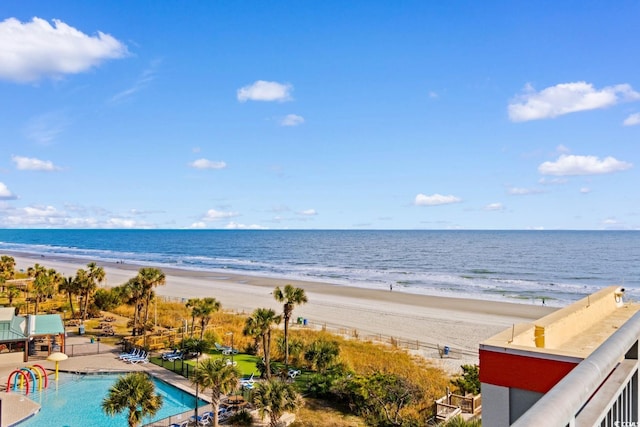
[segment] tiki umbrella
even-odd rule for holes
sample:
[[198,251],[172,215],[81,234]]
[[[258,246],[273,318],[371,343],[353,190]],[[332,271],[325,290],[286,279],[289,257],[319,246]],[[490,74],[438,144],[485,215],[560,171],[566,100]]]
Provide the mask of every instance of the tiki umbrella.
[[56,362],[55,363],[55,379],[57,382],[58,378],[58,372],[59,362],[68,359],[67,355],[61,352],[55,352],[50,354],[47,358],[47,360]]

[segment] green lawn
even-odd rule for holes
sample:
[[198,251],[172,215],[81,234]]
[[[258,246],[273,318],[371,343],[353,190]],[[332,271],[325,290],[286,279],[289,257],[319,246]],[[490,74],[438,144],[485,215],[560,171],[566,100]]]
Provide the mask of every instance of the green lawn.
[[[253,372],[255,378],[259,377],[259,372],[256,366],[256,362],[260,361],[260,357],[247,354],[237,354],[233,356],[233,361],[237,363],[237,366],[243,377],[249,377]],[[184,376],[190,375],[196,363],[196,358],[184,361],[180,360],[173,362],[164,361],[159,357],[153,357],[149,360],[155,364],[166,368]],[[224,356],[217,352],[208,353],[210,358],[221,358],[231,360],[231,356]]]

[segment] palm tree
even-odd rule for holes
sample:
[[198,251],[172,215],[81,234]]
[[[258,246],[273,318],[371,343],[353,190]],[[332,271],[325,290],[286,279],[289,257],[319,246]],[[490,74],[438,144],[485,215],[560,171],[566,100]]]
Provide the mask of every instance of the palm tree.
[[191,315],[192,319],[191,326],[191,331],[190,336],[193,337],[195,320],[197,312],[197,307],[200,300],[199,298],[190,298],[186,303],[186,308],[191,309]]
[[211,401],[213,408],[213,426],[218,427],[218,414],[219,406],[222,395],[227,395],[233,392],[237,388],[240,375],[239,371],[236,366],[228,365],[221,359],[212,359],[210,358],[197,365],[192,382],[197,387],[211,390]]
[[133,305],[134,309],[132,329],[132,335],[137,335],[141,332],[142,328],[139,326],[141,322],[142,311],[144,303],[144,289],[143,285],[140,281],[138,275],[128,280],[122,287],[122,293],[128,305]]
[[181,346],[185,351],[191,353],[195,353],[199,357],[203,353],[208,351],[210,347],[209,342],[195,338],[185,338],[182,343]]
[[268,415],[270,420],[270,427],[276,427],[281,417],[285,412],[294,412],[302,405],[302,401],[292,384],[287,383],[279,380],[270,380],[266,382],[258,383],[254,391],[254,403],[257,408],[260,415],[263,419]]
[[8,299],[9,306],[13,305],[13,300],[19,296],[20,296],[21,291],[15,286],[8,286],[6,291],[6,295]]
[[213,313],[219,311],[221,307],[221,303],[214,298],[208,297],[203,299],[196,298],[189,299],[186,304],[186,307],[191,309],[192,324],[191,329],[191,337],[193,337],[195,319],[199,317],[201,330],[200,333],[200,340],[204,340],[204,332],[210,320]]
[[34,313],[37,314],[39,310],[39,303],[43,301],[54,293],[58,283],[60,280],[60,275],[53,269],[48,270],[45,268],[36,264],[30,272],[34,277],[33,288],[35,296],[35,309]]
[[37,263],[32,267],[28,267],[27,269],[27,273],[28,277],[33,278],[35,278],[37,274],[39,274],[45,271],[46,271],[46,267],[42,266]]
[[104,412],[110,416],[128,410],[128,427],[134,427],[139,425],[144,417],[155,415],[162,405],[162,396],[155,393],[155,386],[148,376],[144,373],[132,373],[119,377],[115,384],[111,387],[108,394],[104,399],[102,403],[102,408]]
[[200,340],[203,340],[204,336],[204,332],[210,320],[213,313],[219,311],[221,307],[221,303],[214,298],[208,297],[200,301],[197,307],[197,317],[199,317],[201,329],[200,334]]
[[[303,341],[298,338],[293,337],[288,340],[287,346],[289,351],[290,358],[295,365],[296,359],[300,356],[304,349],[305,345]],[[279,336],[276,340],[277,349],[280,354],[285,354],[285,341],[284,336]]]
[[73,296],[77,294],[79,290],[78,283],[75,278],[71,277],[65,277],[67,278],[62,278],[62,280],[58,287],[58,292],[66,292],[69,300],[69,304],[72,318],[76,317],[75,316],[75,311],[73,303]]
[[337,342],[320,339],[313,342],[305,353],[304,358],[314,366],[316,370],[322,374],[324,374],[329,366],[331,366],[338,357],[340,348]]
[[289,284],[287,284],[282,291],[280,287],[276,287],[273,293],[275,300],[284,304],[283,308],[284,326],[285,354],[285,365],[288,366],[289,362],[289,353],[288,330],[289,321],[290,321],[294,307],[305,303],[308,301],[304,290],[300,288],[296,288]]
[[15,274],[15,264],[16,266],[15,260],[12,256],[2,255],[0,258],[0,277],[1,277],[7,280],[13,279]]
[[141,268],[138,273],[138,279],[143,288],[144,304],[144,316],[143,327],[145,331],[148,323],[150,304],[155,295],[153,289],[158,286],[164,285],[166,282],[165,274],[159,269],[155,268]]
[[80,318],[84,321],[86,317],[86,307],[88,307],[88,298],[92,291],[91,289],[92,283],[88,277],[88,272],[83,269],[78,269],[75,276],[74,280],[76,283],[79,299],[79,308]]
[[271,374],[270,365],[270,350],[272,326],[279,324],[283,317],[276,315],[274,309],[258,308],[253,313],[251,317],[247,318],[242,334],[257,337],[262,337],[263,351],[266,377],[270,378]]
[[86,320],[88,310],[91,298],[98,286],[105,278],[106,274],[103,267],[98,267],[95,262],[92,262],[87,265],[88,270],[78,269],[76,276],[78,280],[79,289],[81,297],[81,317],[82,321]]

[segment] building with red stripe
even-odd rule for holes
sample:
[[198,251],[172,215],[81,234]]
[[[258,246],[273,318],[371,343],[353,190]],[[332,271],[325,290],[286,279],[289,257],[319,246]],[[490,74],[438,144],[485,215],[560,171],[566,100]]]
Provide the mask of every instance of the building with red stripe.
[[509,426],[606,340],[640,309],[640,305],[623,301],[624,289],[616,286],[611,286],[531,323],[515,325],[481,343],[479,351],[480,367],[480,379],[482,386],[483,413],[482,418],[483,425],[495,427]]

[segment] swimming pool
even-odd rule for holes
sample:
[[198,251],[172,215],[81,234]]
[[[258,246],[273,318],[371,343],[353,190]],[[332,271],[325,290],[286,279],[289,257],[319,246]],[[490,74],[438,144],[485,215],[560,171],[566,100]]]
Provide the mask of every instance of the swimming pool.
[[[127,426],[127,412],[122,413],[113,417],[108,416],[102,412],[101,402],[106,396],[111,385],[115,382],[119,375],[110,374],[106,375],[79,375],[60,373],[57,390],[54,380],[50,382],[47,389],[29,394],[29,398],[43,406],[38,414],[19,424],[20,427],[54,426],[75,427],[95,426],[114,427]],[[145,418],[142,424],[148,423],[181,413],[194,408],[195,401],[194,397],[160,380],[153,379],[157,393],[163,397],[163,405],[154,418]],[[200,401],[199,406],[203,406],[206,402]]]

